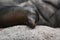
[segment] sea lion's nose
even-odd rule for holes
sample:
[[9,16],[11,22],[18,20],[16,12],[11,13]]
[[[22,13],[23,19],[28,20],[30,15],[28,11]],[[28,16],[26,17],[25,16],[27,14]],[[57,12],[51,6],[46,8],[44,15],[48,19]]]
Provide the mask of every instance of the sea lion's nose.
[[30,26],[28,27],[34,29],[36,25],[36,24],[35,20],[37,20],[32,17],[28,17],[28,24],[26,25]]
[[28,27],[32,29],[34,29],[36,25],[35,23],[28,23]]

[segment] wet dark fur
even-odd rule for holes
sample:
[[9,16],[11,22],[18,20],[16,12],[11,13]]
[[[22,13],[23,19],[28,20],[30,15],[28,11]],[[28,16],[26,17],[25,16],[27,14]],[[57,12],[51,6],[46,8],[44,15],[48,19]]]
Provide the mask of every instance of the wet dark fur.
[[[24,8],[16,6],[2,6],[0,9],[0,28],[3,28],[16,25],[26,25],[30,27],[30,28],[34,28],[35,26],[36,25],[31,22],[34,20],[31,20],[28,18],[28,15],[31,14],[33,14],[27,10],[24,9]],[[30,24],[29,22],[30,21]]]

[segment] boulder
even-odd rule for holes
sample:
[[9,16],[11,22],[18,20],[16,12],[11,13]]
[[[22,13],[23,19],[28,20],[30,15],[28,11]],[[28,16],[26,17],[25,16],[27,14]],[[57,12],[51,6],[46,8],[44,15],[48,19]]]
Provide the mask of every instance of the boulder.
[[26,26],[20,25],[22,26],[18,25],[20,26],[15,26],[3,29],[0,31],[0,40],[60,40],[60,29],[59,28],[55,29],[57,28],[53,28],[46,26],[36,26],[36,28],[35,29],[31,29]]

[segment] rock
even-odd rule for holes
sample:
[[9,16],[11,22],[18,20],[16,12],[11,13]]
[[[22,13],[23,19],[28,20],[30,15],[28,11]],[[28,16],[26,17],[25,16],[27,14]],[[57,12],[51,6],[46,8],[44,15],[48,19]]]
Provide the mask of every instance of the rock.
[[58,29],[47,27],[49,26],[36,26],[36,28],[35,29],[31,29],[26,26],[19,26],[21,25],[17,26],[6,28],[0,31],[0,40],[60,40],[60,29],[56,28]]

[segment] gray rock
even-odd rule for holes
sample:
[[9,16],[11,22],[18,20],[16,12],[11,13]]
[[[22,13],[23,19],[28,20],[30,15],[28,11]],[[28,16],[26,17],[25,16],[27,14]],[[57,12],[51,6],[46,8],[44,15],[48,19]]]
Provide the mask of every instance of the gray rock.
[[60,30],[59,32],[60,29],[56,28],[58,29],[51,28],[46,26],[37,26],[35,29],[31,29],[26,26],[13,26],[15,27],[6,28],[0,31],[0,40],[60,40]]

